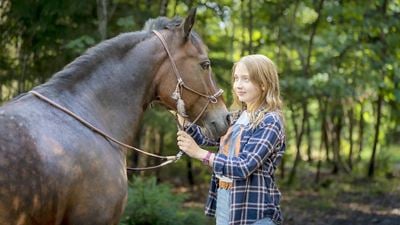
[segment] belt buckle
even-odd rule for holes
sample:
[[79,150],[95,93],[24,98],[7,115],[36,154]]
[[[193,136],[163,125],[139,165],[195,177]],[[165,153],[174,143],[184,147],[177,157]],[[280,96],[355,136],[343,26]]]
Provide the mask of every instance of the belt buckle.
[[229,182],[225,182],[220,180],[218,182],[218,187],[222,189],[228,190],[231,189],[232,185],[233,184]]

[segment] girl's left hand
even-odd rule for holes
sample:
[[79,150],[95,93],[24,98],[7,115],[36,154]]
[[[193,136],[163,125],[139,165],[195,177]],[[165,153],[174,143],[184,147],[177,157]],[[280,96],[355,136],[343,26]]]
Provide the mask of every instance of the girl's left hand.
[[190,135],[183,131],[178,131],[177,134],[177,143],[179,148],[183,151],[189,156],[193,158],[200,159],[202,159],[205,150],[201,149],[193,139]]

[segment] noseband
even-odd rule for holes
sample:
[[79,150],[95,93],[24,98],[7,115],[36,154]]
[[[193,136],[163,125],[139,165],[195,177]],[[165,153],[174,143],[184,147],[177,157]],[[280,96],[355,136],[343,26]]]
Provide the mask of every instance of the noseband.
[[[181,115],[182,117],[186,118],[189,116],[186,114],[184,101],[182,98],[181,93],[182,95],[182,90],[185,89],[198,95],[207,99],[208,101],[207,102],[201,111],[192,122],[192,123],[196,123],[204,113],[210,103],[214,104],[218,102],[217,98],[222,95],[223,91],[222,89],[219,89],[216,93],[212,95],[208,95],[195,90],[184,83],[183,79],[182,78],[174,60],[170,52],[167,44],[162,34],[155,30],[151,31],[158,37],[162,44],[170,60],[173,69],[177,79],[177,84],[175,90],[172,95],[172,98],[176,101],[177,107],[177,113]],[[182,126],[179,124],[178,122],[178,126]]]

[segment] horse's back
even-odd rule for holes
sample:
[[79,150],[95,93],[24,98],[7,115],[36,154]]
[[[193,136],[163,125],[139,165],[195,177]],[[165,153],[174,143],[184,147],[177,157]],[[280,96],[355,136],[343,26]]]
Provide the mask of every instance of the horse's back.
[[104,138],[95,135],[88,129],[67,116],[53,110],[48,110],[48,106],[32,99],[25,99],[17,102],[12,102],[0,108],[0,224],[108,224],[117,224],[123,205],[126,200],[126,177],[123,162],[104,145]]

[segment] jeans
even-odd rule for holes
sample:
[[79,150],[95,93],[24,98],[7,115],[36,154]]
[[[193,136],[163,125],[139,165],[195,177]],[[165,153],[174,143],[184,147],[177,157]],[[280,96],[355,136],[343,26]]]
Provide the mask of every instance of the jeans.
[[232,191],[228,190],[219,188],[217,192],[217,197],[216,216],[216,225],[227,225],[229,224],[230,204],[230,192]]
[[259,220],[254,223],[253,225],[275,225],[275,223],[269,218],[265,218],[260,220]]
[[[229,224],[230,210],[230,195],[231,191],[229,190],[219,188],[217,192],[217,196],[216,217],[216,225],[227,225]],[[253,225],[276,225],[269,217],[256,221]]]

